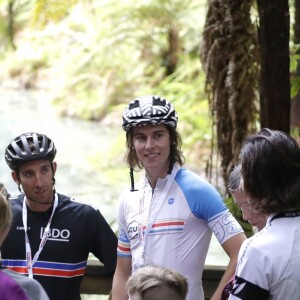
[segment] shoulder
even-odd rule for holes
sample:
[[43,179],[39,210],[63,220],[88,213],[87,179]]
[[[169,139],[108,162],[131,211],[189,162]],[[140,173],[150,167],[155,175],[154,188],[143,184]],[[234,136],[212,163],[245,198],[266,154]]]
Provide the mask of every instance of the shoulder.
[[26,294],[29,298],[30,299],[34,299],[45,300],[49,299],[39,282],[24,275],[15,272],[10,270],[3,270],[8,276],[16,282],[26,293]]
[[224,202],[220,194],[215,187],[206,180],[195,173],[191,171],[184,168],[181,168],[176,175],[175,180],[177,184],[187,199],[188,200],[192,200],[197,202],[204,199],[206,203],[210,202],[212,205],[215,201],[219,203]]
[[0,273],[0,282],[1,296],[0,298],[6,300],[6,299],[13,300],[27,300],[29,299],[26,294],[26,293],[19,283],[13,278],[11,277],[10,272],[12,272],[13,271],[1,270]]
[[59,203],[58,206],[57,210],[62,213],[61,216],[74,216],[71,218],[82,218],[86,220],[88,219],[90,222],[94,222],[95,224],[100,222],[104,222],[104,218],[98,208],[90,203],[78,200],[72,197],[69,197],[64,195],[58,194]]
[[24,283],[31,282],[31,279],[28,277],[24,275],[18,273],[11,270],[5,269],[3,269],[2,272],[4,273],[16,282],[22,285]]
[[61,194],[58,194],[59,206],[62,207],[67,207],[77,209],[75,208],[80,209],[88,211],[98,211],[98,208],[92,204],[90,203],[79,200],[73,197],[66,196]]
[[203,218],[208,221],[212,217],[222,213],[226,213],[228,209],[225,205],[223,200],[220,194],[215,187],[214,187],[207,181],[195,173],[184,168],[181,168],[176,175],[175,179],[176,183],[182,192],[193,214],[199,218]]
[[274,256],[274,244],[272,236],[269,231],[264,228],[264,229],[244,241],[240,251],[241,257],[242,259],[245,255],[245,257],[252,258],[255,260],[260,261],[268,260],[271,258],[270,257]]
[[9,200],[12,205],[14,205],[18,204],[23,203],[24,197],[26,195],[22,194],[20,194],[18,195],[11,196],[10,195]]
[[20,195],[12,196],[9,198],[9,202],[13,212],[16,213],[17,211],[21,211],[22,209],[24,197],[24,194],[18,194]]
[[176,175],[175,180],[182,190],[189,190],[200,191],[213,194],[215,195],[219,195],[218,191],[216,189],[213,185],[196,173],[185,168],[181,168]]

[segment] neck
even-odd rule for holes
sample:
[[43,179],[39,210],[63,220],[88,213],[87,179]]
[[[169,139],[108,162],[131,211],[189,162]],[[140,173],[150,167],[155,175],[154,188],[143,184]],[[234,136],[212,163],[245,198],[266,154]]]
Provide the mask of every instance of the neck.
[[154,172],[151,170],[146,170],[146,176],[150,183],[153,189],[155,187],[157,182],[158,178],[163,178],[167,176],[168,169],[167,171],[167,169],[165,170],[161,170],[160,172],[154,171]]
[[46,202],[42,202],[31,199],[27,197],[26,198],[26,202],[28,206],[32,211],[41,212],[47,211],[53,204],[53,200],[51,201]]

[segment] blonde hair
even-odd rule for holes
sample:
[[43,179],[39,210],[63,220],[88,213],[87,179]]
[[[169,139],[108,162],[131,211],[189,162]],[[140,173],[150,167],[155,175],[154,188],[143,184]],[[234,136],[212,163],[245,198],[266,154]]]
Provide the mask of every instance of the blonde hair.
[[11,226],[12,218],[12,214],[8,199],[7,198],[6,194],[4,193],[5,189],[4,187],[0,189],[0,234],[1,234]]
[[138,294],[142,300],[146,291],[151,288],[161,286],[165,284],[171,288],[183,299],[185,299],[188,291],[188,284],[187,280],[183,275],[176,271],[171,269],[156,266],[152,265],[148,265],[137,270],[132,274],[126,284],[126,289],[129,296],[131,296],[134,294]]

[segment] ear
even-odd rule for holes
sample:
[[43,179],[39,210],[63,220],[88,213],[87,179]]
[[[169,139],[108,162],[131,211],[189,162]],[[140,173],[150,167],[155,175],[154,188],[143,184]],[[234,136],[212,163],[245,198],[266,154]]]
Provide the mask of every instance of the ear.
[[11,174],[12,177],[15,182],[15,183],[19,185],[19,181],[18,177],[17,172],[13,171]]

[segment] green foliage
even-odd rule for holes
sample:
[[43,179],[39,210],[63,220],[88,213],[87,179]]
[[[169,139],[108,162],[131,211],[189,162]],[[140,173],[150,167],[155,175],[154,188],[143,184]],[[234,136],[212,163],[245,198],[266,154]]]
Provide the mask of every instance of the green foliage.
[[[18,49],[14,55],[7,56],[3,76],[21,76],[21,81],[27,81],[26,86],[34,86],[34,80],[40,85],[47,87],[59,112],[64,115],[89,120],[99,121],[115,111],[119,111],[119,119],[124,103],[139,95],[146,94],[159,94],[174,102],[180,118],[179,129],[184,139],[183,150],[188,162],[196,163],[209,159],[211,142],[211,126],[209,110],[204,92],[204,76],[199,59],[199,47],[202,27],[204,22],[204,6],[201,1],[190,0],[183,2],[178,0],[166,1],[153,0],[149,1],[64,1],[60,0],[50,1],[43,0],[39,1],[28,0],[32,23],[27,22],[18,41]],[[170,49],[170,29],[174,29],[178,36],[179,49],[177,65],[173,73],[166,77],[167,53]],[[125,143],[117,143],[114,149],[123,149]],[[111,152],[112,157],[119,155]]]
[[294,97],[299,93],[300,89],[300,77],[296,76],[298,77],[291,78],[291,97]]
[[242,215],[242,213],[240,209],[234,202],[233,198],[232,197],[228,197],[230,198],[225,199],[225,203],[231,212],[235,217],[242,227],[245,232],[246,236],[249,237],[253,235],[253,231],[252,226],[251,224],[243,220]]
[[290,53],[291,51],[290,60],[290,69],[292,74],[296,74],[295,75],[294,77],[291,77],[291,96],[292,98],[296,96],[299,93],[300,89],[300,77],[298,76],[297,75],[297,70],[298,64],[300,60],[300,53],[299,55],[300,45],[298,44],[294,44],[291,48]]
[[[98,120],[102,118],[110,111],[112,106],[117,105],[147,91],[151,94],[155,91],[166,96],[170,94],[165,91],[172,91],[172,100],[179,95],[185,95],[184,99],[195,102],[205,98],[201,90],[203,86],[199,78],[201,73],[199,59],[197,53],[199,42],[199,27],[191,27],[191,13],[195,18],[195,1],[189,1],[190,6],[177,1],[138,1],[130,1],[118,3],[112,1],[108,3],[96,3],[92,6],[78,4],[64,21],[55,28],[57,34],[54,38],[60,45],[69,38],[70,42],[60,47],[60,53],[53,68],[56,90],[55,103],[61,107],[61,113],[87,119]],[[166,78],[163,57],[168,45],[168,28],[178,26],[183,51],[179,59],[178,67],[174,74]],[[197,13],[201,9],[199,5]]]
[[65,17],[66,17],[68,13],[71,9],[78,1],[79,0],[50,0],[52,1],[46,0],[35,0],[33,4],[32,16],[32,20],[34,25],[45,26],[47,23],[52,22],[57,22],[61,20]]
[[[298,62],[300,58],[300,54],[295,53],[291,52],[290,61],[290,68],[291,72],[295,72],[297,68]],[[299,51],[299,50],[300,49],[296,50]],[[297,48],[299,48],[298,46]]]
[[[15,82],[22,88],[35,88],[40,81],[43,76],[43,72],[48,66],[49,61],[45,53],[37,51],[32,51],[32,47],[29,42],[29,44],[24,44],[22,48],[18,49],[13,52],[6,52],[4,56],[3,54],[1,66],[0,81],[4,82],[8,80],[8,81]],[[13,84],[16,85],[16,83]]]
[[[1,14],[0,17],[0,41],[1,45],[3,45],[7,44],[7,17]],[[3,55],[3,52],[2,53]]]

